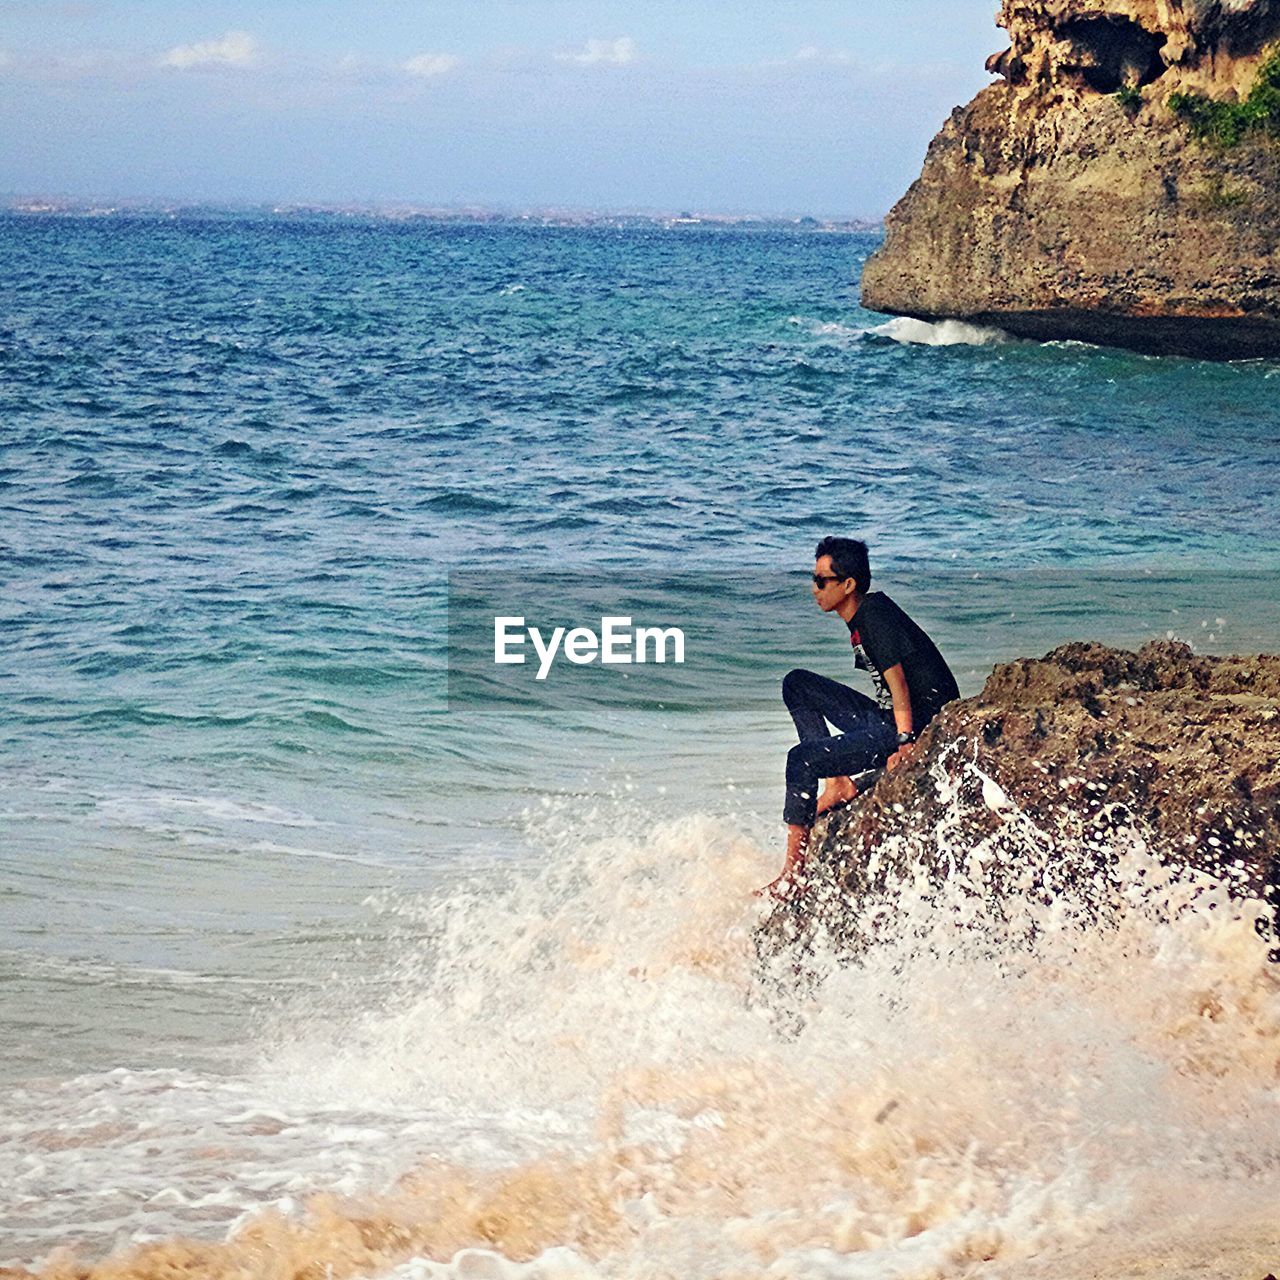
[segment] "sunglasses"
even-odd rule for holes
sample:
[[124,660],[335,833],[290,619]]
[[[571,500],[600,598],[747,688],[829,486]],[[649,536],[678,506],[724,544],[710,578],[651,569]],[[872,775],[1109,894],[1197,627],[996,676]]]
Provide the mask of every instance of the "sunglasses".
[[813,584],[820,589],[824,589],[828,584],[843,581],[843,579],[835,575],[825,575],[814,573],[812,576]]

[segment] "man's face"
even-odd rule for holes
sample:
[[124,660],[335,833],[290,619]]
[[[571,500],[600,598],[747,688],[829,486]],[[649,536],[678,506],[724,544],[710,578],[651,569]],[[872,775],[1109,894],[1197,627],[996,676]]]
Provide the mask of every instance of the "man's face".
[[849,594],[853,583],[848,579],[839,579],[834,572],[831,557],[825,554],[815,561],[812,591],[815,601],[824,612],[832,612]]

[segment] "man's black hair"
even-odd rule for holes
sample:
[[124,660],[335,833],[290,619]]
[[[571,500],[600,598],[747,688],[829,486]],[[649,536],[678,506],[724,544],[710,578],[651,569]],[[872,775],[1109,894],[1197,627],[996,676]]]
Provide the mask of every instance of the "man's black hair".
[[867,545],[863,540],[834,536],[823,537],[816,547],[815,558],[830,556],[832,563],[832,571],[841,580],[853,577],[858,593],[865,593],[870,589],[871,575]]

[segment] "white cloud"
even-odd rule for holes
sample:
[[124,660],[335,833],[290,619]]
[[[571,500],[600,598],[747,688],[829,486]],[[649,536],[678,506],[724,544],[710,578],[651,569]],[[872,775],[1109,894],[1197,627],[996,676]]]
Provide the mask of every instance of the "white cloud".
[[455,55],[438,53],[420,53],[410,58],[402,64],[402,69],[409,74],[422,77],[432,77],[445,74],[455,68],[461,60]]
[[823,49],[819,47],[810,45],[799,50],[793,57],[793,61],[800,62],[820,63],[830,65],[846,65],[853,62],[853,57],[848,51]]
[[244,31],[229,31],[220,39],[178,46],[167,51],[159,60],[160,66],[184,69],[197,67],[218,66],[246,67],[253,65],[257,58],[258,46],[254,38]]
[[846,50],[821,48],[812,44],[801,48],[790,56],[764,60],[759,66],[766,68],[825,67],[849,67],[854,65],[856,60],[852,54]]
[[623,65],[633,62],[638,54],[635,40],[630,37],[620,37],[612,40],[589,39],[581,51],[556,54],[557,60],[585,65],[603,64],[612,65]]
[[14,58],[7,50],[0,48],[0,72],[12,66],[14,62]]

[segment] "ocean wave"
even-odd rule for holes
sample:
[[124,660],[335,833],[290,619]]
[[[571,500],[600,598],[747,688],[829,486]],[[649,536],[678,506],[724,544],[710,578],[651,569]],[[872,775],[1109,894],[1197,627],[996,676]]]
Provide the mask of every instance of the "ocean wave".
[[866,338],[885,339],[907,345],[946,346],[961,345],[987,346],[1016,341],[1013,336],[1000,329],[953,319],[929,321],[908,317],[895,317],[877,325],[861,326],[831,321],[817,321],[799,315],[788,317],[788,323],[804,327],[815,337],[861,340]]
[[336,862],[344,862],[374,868],[385,871],[394,869],[395,864],[371,857],[300,846],[281,844],[269,841],[257,841],[246,847],[249,851]]
[[180,713],[128,704],[52,714],[40,707],[25,716],[30,720],[50,725],[77,726],[86,730],[103,731],[141,727],[171,726],[189,728],[234,728],[252,724],[260,718],[254,713],[220,715],[213,713]]
[[[1028,892],[1013,912],[984,893],[984,849],[955,849],[956,877],[942,890],[907,880],[880,908],[882,940],[853,965],[821,946],[762,970],[752,948],[753,888],[773,872],[776,857],[709,817],[667,822],[552,805],[531,822],[546,851],[536,867],[496,885],[491,876],[427,899],[384,898],[404,941],[378,985],[333,983],[285,1016],[254,1073],[232,1084],[137,1077],[92,1079],[93,1106],[64,1088],[53,1109],[74,1108],[64,1124],[18,1100],[36,1134],[79,1134],[72,1150],[63,1137],[9,1140],[39,1155],[40,1177],[23,1166],[21,1215],[74,1220],[74,1197],[41,1210],[36,1193],[71,1160],[131,1169],[132,1187],[78,1184],[122,1230],[233,1220],[226,1239],[152,1241],[76,1275],[126,1277],[186,1269],[211,1278],[324,1270],[335,1277],[724,1276],[925,1277],[1072,1253],[1082,1267],[1090,1251],[1133,1231],[1183,1228],[1187,1204],[1247,1207],[1280,1188],[1280,1132],[1273,1097],[1280,991],[1250,917],[1203,880],[1177,881],[1130,832],[1115,847],[1125,891],[1085,924],[1096,884],[1049,903]],[[1054,852],[1004,796],[991,814],[1035,861]],[[113,1126],[100,1138],[89,1121],[110,1099]],[[923,837],[946,844],[946,824]],[[67,1274],[65,1256],[44,1274]]]
[[299,718],[301,722],[309,727],[324,731],[367,736],[382,736],[379,730],[360,724],[344,715],[339,715],[337,711],[313,708],[302,711]]
[[[282,464],[288,461],[287,455],[281,449],[268,447],[258,447],[240,438],[227,438],[212,448],[211,453],[215,456],[225,458],[240,458],[268,464]],[[242,425],[251,426],[256,425],[251,422]]]
[[812,320],[796,314],[787,318],[787,324],[807,327],[809,332],[814,336],[857,338],[863,337],[868,331],[865,327],[848,325],[837,322]]
[[448,489],[435,492],[417,502],[416,507],[420,510],[446,513],[452,515],[484,515],[505,511],[508,506],[506,501],[498,497],[461,489]]
[[[256,988],[279,986],[278,979],[258,976],[203,972],[192,970],[129,965],[73,956],[40,955],[3,947],[0,951],[0,969],[7,983],[19,978],[37,978],[58,984],[110,988],[146,987],[173,987],[177,988],[238,986]],[[305,981],[294,979],[292,985],[305,986]]]
[[216,795],[187,794],[158,791],[106,796],[99,799],[98,805],[104,816],[131,824],[148,822],[158,815],[169,815],[175,812],[194,813],[221,823],[228,822],[260,824],[290,828],[319,828],[327,824],[309,815],[275,805]]
[[882,338],[909,345],[944,346],[964,345],[969,346],[984,346],[997,345],[1015,341],[1012,336],[999,328],[972,324],[964,321],[949,319],[934,322],[908,317],[894,317],[886,322],[869,328],[864,331],[867,336]]

